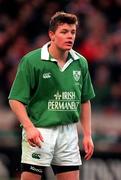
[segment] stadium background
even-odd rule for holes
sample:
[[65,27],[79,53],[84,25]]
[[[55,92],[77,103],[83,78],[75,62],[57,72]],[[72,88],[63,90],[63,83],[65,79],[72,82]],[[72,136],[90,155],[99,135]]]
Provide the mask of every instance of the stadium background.
[[[89,161],[84,163],[84,164],[81,168],[81,180],[120,180],[121,176],[121,169],[120,171],[121,163],[121,0],[62,0],[58,1],[54,0],[0,0],[0,180],[19,179],[20,161],[20,139],[21,129],[19,128],[19,124],[15,117],[9,108],[7,99],[10,88],[16,73],[16,69],[21,57],[28,52],[36,48],[40,47],[49,40],[47,35],[49,19],[56,11],[64,11],[74,13],[79,17],[79,26],[75,43],[74,48],[76,50],[87,58],[89,65],[89,67],[96,94],[96,98],[92,102],[92,122],[93,136],[95,147],[95,152],[93,158]],[[44,179],[49,180],[54,179],[51,171],[49,168]],[[80,148],[81,146],[81,132],[79,126],[80,142]],[[83,151],[81,148],[82,153],[83,155]]]

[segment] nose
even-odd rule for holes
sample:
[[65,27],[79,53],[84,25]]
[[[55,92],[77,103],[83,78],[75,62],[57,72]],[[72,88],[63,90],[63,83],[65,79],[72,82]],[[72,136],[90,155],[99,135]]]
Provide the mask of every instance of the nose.
[[70,32],[68,32],[68,37],[69,39],[73,39],[73,34]]

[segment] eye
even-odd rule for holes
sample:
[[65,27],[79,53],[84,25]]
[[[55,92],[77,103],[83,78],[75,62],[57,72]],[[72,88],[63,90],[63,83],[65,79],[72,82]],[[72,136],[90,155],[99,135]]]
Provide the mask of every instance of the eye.
[[74,35],[76,34],[76,31],[74,31],[70,32]]
[[68,32],[66,31],[61,31],[62,34],[66,34]]

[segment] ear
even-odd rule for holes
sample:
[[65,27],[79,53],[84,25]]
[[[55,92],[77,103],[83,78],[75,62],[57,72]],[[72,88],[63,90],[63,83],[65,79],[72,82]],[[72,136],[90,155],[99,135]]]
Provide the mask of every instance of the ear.
[[53,31],[49,31],[49,36],[51,41],[54,41],[55,37],[55,33]]

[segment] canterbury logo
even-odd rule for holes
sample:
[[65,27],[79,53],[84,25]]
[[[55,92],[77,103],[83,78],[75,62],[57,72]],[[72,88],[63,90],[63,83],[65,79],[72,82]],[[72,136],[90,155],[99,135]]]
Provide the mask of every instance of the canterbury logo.
[[49,72],[50,73],[45,73],[43,74],[43,78],[46,79],[51,78],[51,73]]
[[40,159],[40,154],[34,153],[32,154],[32,158],[39,159]]

